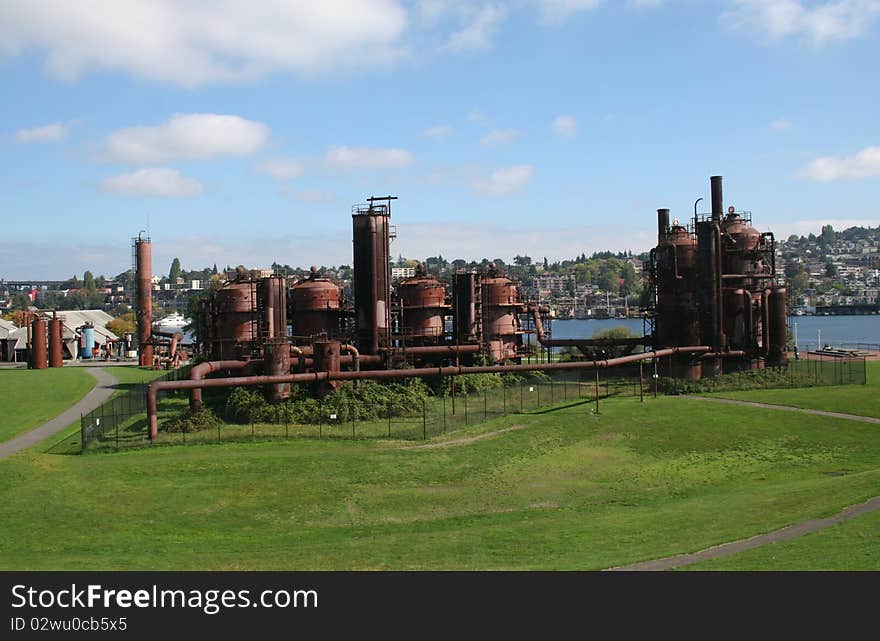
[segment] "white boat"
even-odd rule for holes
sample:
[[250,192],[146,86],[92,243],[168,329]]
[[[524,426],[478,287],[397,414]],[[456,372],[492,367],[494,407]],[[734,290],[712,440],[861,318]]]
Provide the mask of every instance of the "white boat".
[[169,332],[182,331],[183,328],[190,323],[190,319],[186,318],[180,314],[174,313],[159,320],[153,323],[154,328],[160,331]]

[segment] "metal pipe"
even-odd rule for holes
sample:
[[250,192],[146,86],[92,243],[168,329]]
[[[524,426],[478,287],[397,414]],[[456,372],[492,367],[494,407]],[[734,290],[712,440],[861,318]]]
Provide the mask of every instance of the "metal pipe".
[[711,192],[712,220],[720,223],[724,213],[723,192],[723,176],[712,176],[710,179]]
[[139,365],[148,366],[153,364],[153,347],[151,343],[152,325],[152,286],[151,243],[150,239],[139,236],[135,241],[136,273],[136,296],[137,328],[139,351]]
[[340,350],[342,353],[347,352],[351,355],[353,366],[354,364],[354,371],[359,373],[360,369],[360,353],[352,344],[346,344],[341,346]]
[[657,209],[658,227],[658,242],[662,242],[667,236],[669,229],[669,219],[670,209]]
[[[245,368],[252,361],[230,360],[225,361],[208,361],[200,363],[192,367],[189,380],[194,381],[202,381],[208,374],[222,370],[240,370]],[[190,394],[190,409],[194,411],[202,407],[202,399],[201,388],[192,388]]]
[[53,311],[53,316],[49,321],[49,367],[57,368],[63,366],[63,349],[62,326],[62,321],[57,317],[57,313]]
[[[476,353],[481,350],[481,346],[476,344],[468,344],[464,345],[419,346],[405,348],[406,355],[431,355],[436,354],[447,355],[451,355],[467,353]],[[380,351],[392,353],[396,351],[404,351],[393,348],[380,348]]]
[[510,365],[468,366],[470,367],[455,366],[391,370],[351,371],[323,371],[275,376],[255,376],[212,379],[165,381],[155,381],[149,384],[147,390],[147,408],[150,440],[155,440],[158,434],[157,395],[159,391],[170,390],[234,387],[286,383],[315,383],[350,380],[388,380],[417,377],[422,378],[465,375],[469,374],[559,370],[572,370],[606,368],[676,354],[694,353],[699,354],[711,351],[709,346],[688,346],[641,353],[611,359],[560,363],[545,363]]

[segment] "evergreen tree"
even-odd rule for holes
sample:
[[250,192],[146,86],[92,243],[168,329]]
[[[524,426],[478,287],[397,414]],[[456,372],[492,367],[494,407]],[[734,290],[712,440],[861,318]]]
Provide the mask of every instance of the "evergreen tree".
[[181,266],[180,262],[178,258],[174,258],[171,265],[169,275],[169,279],[172,285],[176,284],[177,280],[181,275]]
[[83,287],[87,290],[92,291],[96,289],[96,284],[95,279],[92,273],[88,270],[84,272],[83,281]]

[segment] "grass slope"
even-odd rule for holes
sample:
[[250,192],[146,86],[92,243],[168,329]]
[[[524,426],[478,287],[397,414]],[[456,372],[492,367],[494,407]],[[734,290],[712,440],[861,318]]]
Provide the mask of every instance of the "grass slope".
[[[811,517],[826,516],[875,495],[880,484],[880,431],[873,425],[739,407],[700,406],[678,398],[648,400],[618,399],[604,402],[601,416],[589,415],[589,403],[527,416],[510,416],[445,438],[450,439],[522,424],[523,428],[458,447],[417,450],[394,442],[306,440],[167,447],[100,455],[52,456],[30,449],[0,463],[0,569],[595,569],[690,551],[768,531]],[[870,553],[860,567],[880,570],[880,558]]]
[[773,544],[731,556],[688,566],[686,570],[749,570],[769,570],[780,571],[805,569],[837,571],[877,570],[880,557],[880,511],[876,511],[800,538]]
[[8,370],[0,370],[0,442],[6,441],[53,418],[84,397],[96,384],[95,379],[82,368],[73,367],[39,370],[16,369]]
[[807,388],[799,389],[751,390],[745,391],[716,393],[712,396],[814,409],[876,417],[880,418],[880,362],[867,362],[867,385],[857,385]]

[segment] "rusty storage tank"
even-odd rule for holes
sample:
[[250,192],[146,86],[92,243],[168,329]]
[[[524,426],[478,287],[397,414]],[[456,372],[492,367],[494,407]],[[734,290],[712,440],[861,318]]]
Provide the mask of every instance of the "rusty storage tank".
[[356,332],[357,346],[362,354],[377,354],[380,347],[388,346],[390,329],[390,205],[394,197],[370,198],[368,204],[355,206],[352,213],[353,233],[353,260],[354,280],[353,287],[355,302]]
[[316,336],[322,336],[334,338],[338,335],[340,323],[340,287],[330,279],[318,277],[317,268],[313,266],[309,277],[294,284],[290,290],[290,312],[293,336],[300,339]]
[[481,339],[481,297],[480,274],[474,271],[454,273],[452,278],[453,300],[453,336],[456,344],[478,343]]
[[63,366],[63,351],[62,320],[56,316],[53,316],[49,321],[48,325],[49,335],[49,367],[57,368]]
[[[762,272],[763,264],[758,252],[760,241],[760,233],[744,218],[739,213],[731,212],[725,218],[722,226],[723,240],[723,253],[722,261],[723,273],[729,275],[745,275]],[[751,283],[743,282],[739,284],[749,287]]]
[[[696,241],[687,229],[676,221],[669,227],[669,209],[658,209],[658,245],[655,251],[656,261],[656,295],[655,348],[695,345],[699,344],[700,336],[699,314],[695,292],[696,287],[697,249]],[[701,377],[701,361],[697,358],[682,355],[669,361],[669,375],[678,378],[697,380]]]
[[440,342],[444,335],[444,316],[449,307],[446,303],[446,288],[436,277],[427,275],[424,264],[419,264],[415,276],[402,280],[396,289],[401,303],[401,325],[405,340],[412,338],[414,344],[427,344]]
[[43,318],[35,317],[31,324],[31,347],[29,363],[31,369],[45,369],[48,367],[47,344],[47,327],[46,322]]
[[521,339],[518,311],[520,301],[516,282],[499,273],[494,263],[490,263],[487,276],[481,279],[481,288],[483,323],[483,340],[490,361],[494,363],[502,363],[506,360],[516,358]]
[[[266,340],[264,344],[264,373],[271,376],[290,374],[290,347],[286,338],[273,337]],[[264,391],[266,399],[271,403],[279,403],[289,398],[291,394],[291,383],[282,383],[280,384],[267,384]]]
[[787,365],[787,356],[785,352],[785,347],[787,343],[787,305],[786,296],[787,292],[784,287],[775,286],[770,289],[768,300],[769,334],[769,344],[767,350],[767,365],[775,367]]
[[258,280],[256,289],[258,304],[258,334],[261,340],[279,339],[287,339],[287,286],[286,279],[282,276],[272,276]]
[[151,242],[150,238],[139,237],[134,240],[135,252],[136,274],[136,307],[139,362],[140,366],[148,366],[153,364],[152,325],[152,287]]
[[234,359],[252,355],[257,334],[255,282],[248,280],[228,283],[216,291],[213,305],[215,316],[215,350],[216,358],[225,359]]

